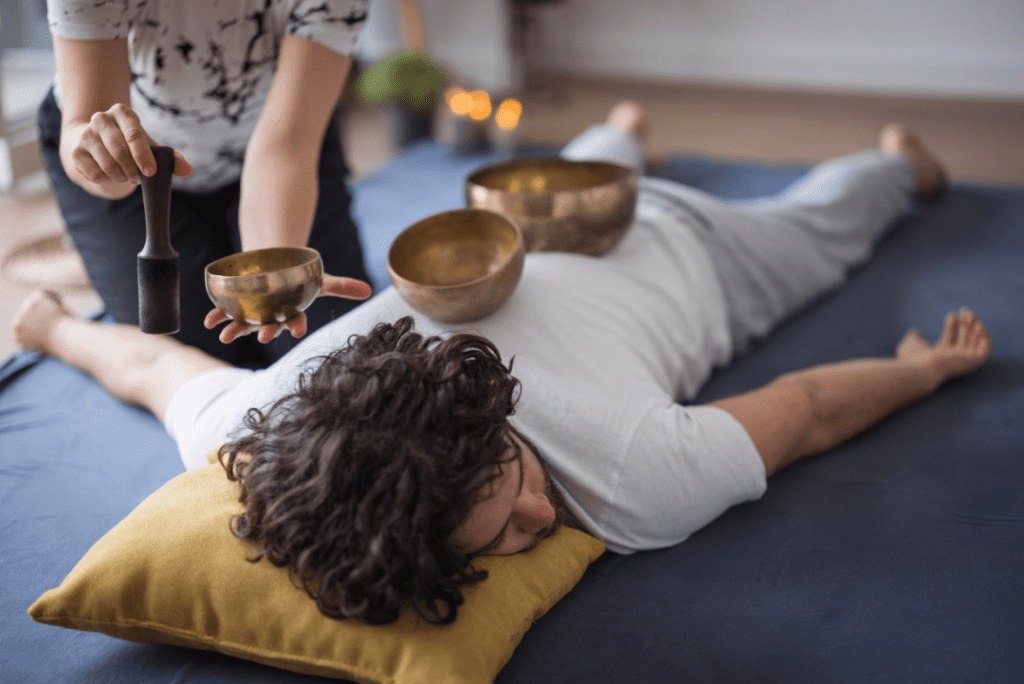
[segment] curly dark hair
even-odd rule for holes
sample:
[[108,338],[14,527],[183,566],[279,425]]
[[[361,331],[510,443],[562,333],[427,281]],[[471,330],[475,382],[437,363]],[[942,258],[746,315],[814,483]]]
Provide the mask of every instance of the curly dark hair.
[[230,479],[239,482],[244,511],[231,520],[232,533],[254,545],[253,563],[265,558],[278,567],[287,567],[294,582],[304,588],[324,615],[334,618],[355,618],[370,624],[392,624],[408,602],[424,619],[436,624],[452,623],[463,600],[462,588],[486,579],[486,572],[472,567],[473,556],[459,549],[450,539],[479,497],[480,490],[510,458],[508,416],[513,413],[520,386],[490,340],[467,334],[426,338],[413,331],[413,320],[407,316],[394,324],[380,324],[367,335],[350,337],[346,346],[320,359],[300,375],[296,390],[264,410],[249,409],[241,435],[221,447],[218,456]]

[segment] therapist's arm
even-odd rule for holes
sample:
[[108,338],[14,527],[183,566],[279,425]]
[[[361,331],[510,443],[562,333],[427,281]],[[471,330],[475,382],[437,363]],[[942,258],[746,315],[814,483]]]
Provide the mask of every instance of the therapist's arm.
[[242,172],[239,221],[243,251],[284,246],[307,246],[318,198],[318,166],[322,140],[352,64],[352,59],[310,40],[289,34],[281,42],[277,68],[268,97],[247,148]]
[[[246,150],[241,179],[239,221],[242,249],[246,251],[276,247],[300,247],[308,244],[318,197],[318,168],[322,141],[352,64],[350,58],[302,37],[290,35],[282,38],[277,68],[266,103]],[[288,322],[256,326],[233,320],[222,330],[219,339],[229,344],[240,336],[256,332],[259,342],[268,343],[286,328],[295,338],[306,333],[306,314],[300,313]],[[325,274],[320,296],[366,299],[371,293],[369,285],[354,279]],[[227,312],[218,308],[207,314],[204,325],[211,329],[228,320]]]
[[[65,171],[71,180],[91,194],[108,199],[120,199],[130,194],[137,187],[139,172],[149,176],[156,172],[155,160],[150,149],[154,142],[144,130],[130,104],[131,73],[129,63],[127,39],[91,40],[73,40],[54,35],[53,39],[62,114],[60,158]],[[176,154],[175,175],[188,176],[193,170],[180,154]]]

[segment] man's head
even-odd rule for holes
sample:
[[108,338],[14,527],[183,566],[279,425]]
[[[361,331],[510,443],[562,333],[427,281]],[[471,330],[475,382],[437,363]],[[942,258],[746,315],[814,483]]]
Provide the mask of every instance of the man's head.
[[533,545],[533,538],[549,534],[556,523],[552,498],[545,509],[542,498],[555,495],[532,447],[507,423],[518,397],[519,385],[491,342],[474,335],[426,338],[412,331],[411,318],[380,325],[366,336],[353,336],[345,347],[325,357],[299,378],[297,389],[263,412],[253,408],[245,418],[245,433],[221,448],[220,457],[230,478],[239,480],[244,511],[231,522],[236,535],[254,544],[255,557],[289,569],[326,616],[356,618],[372,624],[392,623],[408,601],[425,619],[442,624],[453,621],[462,599],[462,588],[487,577],[471,565],[472,558],[483,553],[512,553]]
[[552,534],[560,524],[564,506],[562,498],[545,469],[536,446],[514,428],[510,428],[510,449],[514,460],[499,464],[497,475],[480,490],[472,508],[451,537],[459,548],[473,555],[509,555],[530,550],[542,539]]

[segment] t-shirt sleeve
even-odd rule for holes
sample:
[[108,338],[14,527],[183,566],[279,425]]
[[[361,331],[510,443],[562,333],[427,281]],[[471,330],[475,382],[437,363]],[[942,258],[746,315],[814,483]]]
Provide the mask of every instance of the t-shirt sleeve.
[[47,15],[49,27],[52,34],[65,38],[76,40],[99,40],[120,38],[128,36],[128,3],[122,1],[108,0],[47,0]]
[[766,472],[756,448],[743,427],[727,412],[713,406],[685,406],[673,403],[653,405],[644,415],[636,429],[616,487],[613,502],[600,524],[610,550],[620,553],[666,547],[679,543],[735,505],[760,498],[766,489]]
[[315,41],[336,52],[347,55],[355,50],[357,39],[366,22],[368,14],[368,0],[296,0],[287,19],[286,33],[297,35]]

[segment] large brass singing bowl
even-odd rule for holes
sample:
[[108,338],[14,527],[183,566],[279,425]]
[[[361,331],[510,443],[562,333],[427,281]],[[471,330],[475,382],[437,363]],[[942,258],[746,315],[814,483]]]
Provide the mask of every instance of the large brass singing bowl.
[[221,307],[235,320],[242,320],[250,324],[282,323],[294,317],[309,306],[320,292],[323,276],[323,264],[319,253],[313,248],[272,248],[237,253],[210,263],[205,270],[205,281],[208,294],[215,305]]
[[473,172],[466,178],[465,193],[467,206],[489,209],[507,215],[523,230],[526,252],[561,251],[599,255],[616,245],[632,224],[637,200],[638,173],[633,169],[612,163],[591,161],[574,161],[558,158],[533,158],[516,160],[490,165]]
[[525,254],[521,232],[513,222],[494,212],[477,209],[460,209],[433,215],[406,228],[392,243],[387,258],[389,275],[396,289],[413,309],[435,320],[445,322],[462,322],[476,319],[493,312],[513,293],[522,273]]

